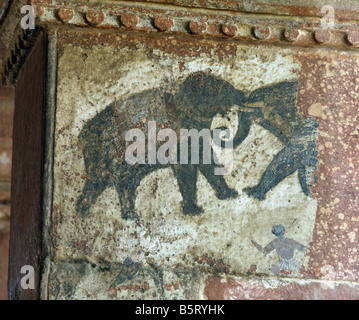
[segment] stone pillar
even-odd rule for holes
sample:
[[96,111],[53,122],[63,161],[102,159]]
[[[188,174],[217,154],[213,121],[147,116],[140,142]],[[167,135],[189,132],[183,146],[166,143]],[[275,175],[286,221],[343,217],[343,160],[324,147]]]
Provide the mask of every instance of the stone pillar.
[[[359,5],[338,0],[333,6],[303,5],[298,0],[285,7],[276,1],[252,1],[250,5],[225,1],[203,2],[180,0],[88,3],[32,0],[35,16],[35,29],[22,30],[20,12],[22,1],[12,3],[2,18],[2,41],[10,48],[4,57],[3,83],[15,86],[15,105],[9,286],[9,298],[17,299],[358,299],[358,276],[358,136],[359,124],[357,115],[359,47],[357,22]],[[22,265],[34,267],[34,289],[21,287]],[[183,132],[191,130],[204,136],[199,144],[186,155],[183,150],[197,145],[193,135],[188,145]],[[213,135],[226,129],[228,136],[218,143],[205,138],[205,134]],[[206,153],[203,148],[209,147],[211,155],[204,164]],[[197,153],[199,162],[193,162]]]

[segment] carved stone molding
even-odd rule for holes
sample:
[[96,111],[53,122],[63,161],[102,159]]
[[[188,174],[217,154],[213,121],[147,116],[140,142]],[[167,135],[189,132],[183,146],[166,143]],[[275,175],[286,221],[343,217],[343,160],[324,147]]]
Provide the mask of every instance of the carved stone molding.
[[243,41],[263,41],[273,44],[308,46],[320,46],[352,48],[359,45],[359,28],[358,24],[350,20],[335,21],[334,27],[323,29],[320,17],[300,16],[294,17],[287,15],[257,15],[250,13],[236,12],[232,11],[177,7],[155,4],[130,2],[106,3],[98,4],[75,2],[66,2],[66,6],[62,1],[36,1],[37,18],[40,23],[84,27],[93,27],[103,29],[119,29],[124,30],[128,29],[149,32],[165,32],[171,34],[185,34],[220,37],[229,37]]
[[[229,38],[244,42],[265,43],[284,46],[329,47],[347,50],[357,50],[359,46],[359,27],[357,21],[346,19],[336,20],[334,27],[323,29],[320,17],[311,15],[305,11],[302,16],[294,16],[290,14],[283,14],[280,9],[277,14],[257,14],[219,9],[192,7],[178,7],[166,4],[137,2],[105,2],[97,3],[74,1],[65,2],[61,1],[34,0],[30,2],[34,6],[37,26],[47,27],[79,27],[88,28],[128,30],[152,33],[161,33],[204,37]],[[38,32],[21,30],[20,23],[21,18],[20,9],[27,2],[19,0],[5,6],[6,10],[1,17],[0,25],[2,41],[8,49],[2,60],[3,68],[3,84],[10,85],[15,84],[18,71],[32,45],[32,39]]]

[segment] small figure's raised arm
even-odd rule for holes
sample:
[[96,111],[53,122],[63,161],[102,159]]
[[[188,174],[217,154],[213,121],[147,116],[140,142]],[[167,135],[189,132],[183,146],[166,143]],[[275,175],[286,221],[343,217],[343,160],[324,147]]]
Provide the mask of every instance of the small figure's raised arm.
[[271,242],[264,248],[257,243],[253,240],[251,240],[252,243],[260,252],[265,254],[266,255],[268,254],[275,249],[275,246],[274,241]]
[[264,253],[264,248],[257,243],[253,240],[251,240],[252,244],[262,253]]
[[294,241],[294,248],[300,251],[305,252],[308,247],[303,245],[296,241]]

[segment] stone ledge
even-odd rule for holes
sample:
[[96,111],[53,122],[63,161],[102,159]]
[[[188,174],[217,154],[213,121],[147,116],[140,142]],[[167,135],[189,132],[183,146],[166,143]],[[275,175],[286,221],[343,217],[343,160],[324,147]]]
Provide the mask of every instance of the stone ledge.
[[[164,5],[142,4],[141,6],[135,2],[130,4],[121,2],[113,3],[88,4],[84,6],[78,1],[64,3],[59,1],[54,1],[50,3],[46,1],[36,1],[35,5],[37,18],[39,22],[46,24],[66,25],[80,27],[92,27],[104,29],[126,29],[149,32],[160,32],[186,34],[194,36],[199,35],[220,37],[224,38],[228,37],[243,41],[263,41],[274,44],[282,43],[288,46],[296,45],[303,46],[320,46],[356,48],[359,44],[358,37],[359,30],[357,24],[349,20],[336,21],[335,26],[324,30],[320,19],[302,15],[296,19],[287,15],[255,15],[248,13],[236,13],[229,11],[202,10],[189,8],[171,7]],[[161,27],[158,21],[166,19],[166,28]],[[325,30],[325,38],[321,35]]]

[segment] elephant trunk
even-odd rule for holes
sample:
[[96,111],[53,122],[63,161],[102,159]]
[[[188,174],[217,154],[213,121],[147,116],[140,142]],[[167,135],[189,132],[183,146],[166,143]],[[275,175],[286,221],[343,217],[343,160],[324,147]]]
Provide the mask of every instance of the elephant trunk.
[[236,147],[243,142],[248,135],[250,130],[251,120],[251,118],[252,114],[250,112],[238,111],[238,128],[236,133],[233,139],[233,147]]

